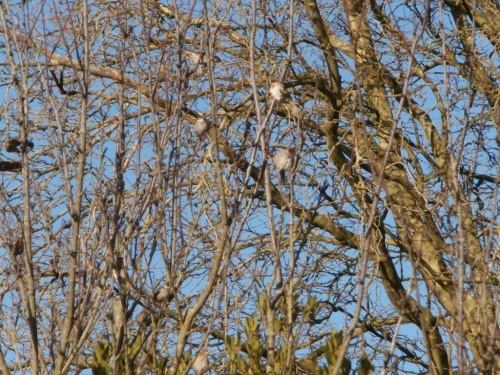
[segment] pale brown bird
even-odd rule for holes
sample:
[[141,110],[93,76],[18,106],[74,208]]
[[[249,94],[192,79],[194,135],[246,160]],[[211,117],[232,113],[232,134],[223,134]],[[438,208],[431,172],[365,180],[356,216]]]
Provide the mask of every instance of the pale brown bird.
[[140,329],[144,329],[151,324],[152,320],[150,308],[146,307],[137,315],[136,320],[137,324],[138,323]]
[[208,123],[205,119],[203,115],[199,115],[199,116],[197,120],[194,125],[194,130],[196,135],[200,138],[204,137],[207,133],[210,127]]
[[273,98],[279,101],[280,100],[282,99],[285,91],[285,89],[284,85],[280,81],[275,79],[271,85],[269,91]]
[[174,291],[169,282],[166,282],[161,288],[157,290],[153,296],[154,300],[159,303],[161,303],[165,301],[168,302],[172,301],[174,297]]
[[[207,66],[209,60],[208,56],[205,51],[201,51],[201,53],[194,52],[190,51],[184,51],[184,53],[189,59],[193,61],[194,64],[203,66]],[[219,62],[221,61],[219,57],[215,55],[213,55],[213,57],[212,61],[215,62]]]
[[184,54],[191,60],[196,64],[206,65],[208,62],[208,61],[204,52],[200,53],[198,53],[190,51],[184,51]]
[[191,367],[195,372],[198,375],[204,374],[208,369],[209,365],[209,363],[207,355],[208,354],[206,349],[202,348],[203,349],[200,349]]
[[285,180],[285,172],[293,169],[296,153],[296,149],[293,147],[289,147],[276,153],[272,159],[274,167],[279,171],[280,175],[280,183],[283,183]]

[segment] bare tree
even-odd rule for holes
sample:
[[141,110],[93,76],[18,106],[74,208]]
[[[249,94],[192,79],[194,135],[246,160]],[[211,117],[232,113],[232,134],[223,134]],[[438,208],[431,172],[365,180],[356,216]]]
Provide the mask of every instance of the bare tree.
[[185,374],[189,372],[225,374],[348,374],[353,373],[500,374],[498,279],[499,95],[499,4],[492,1],[374,1],[228,2],[218,1],[50,2],[4,1],[0,4],[2,152],[0,156],[0,243],[1,290],[0,367],[1,373]]

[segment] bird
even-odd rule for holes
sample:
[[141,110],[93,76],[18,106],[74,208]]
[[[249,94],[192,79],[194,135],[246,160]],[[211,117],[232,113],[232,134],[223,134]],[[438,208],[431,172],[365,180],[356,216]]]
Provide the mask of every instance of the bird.
[[191,367],[195,372],[198,375],[204,374],[208,369],[209,365],[209,363],[207,355],[207,350],[203,348],[201,349],[200,349]]
[[280,173],[280,181],[282,184],[285,180],[285,171],[289,171],[293,169],[296,153],[295,147],[289,147],[283,150],[282,150],[275,154],[272,160],[274,166]]
[[184,54],[197,65],[199,64],[203,65],[207,65],[208,62],[204,52],[198,53],[190,51],[184,51]]
[[[188,58],[192,60],[194,64],[203,66],[207,66],[208,64],[209,58],[205,51],[201,51],[201,53],[194,52],[190,51],[184,51],[184,53]],[[213,55],[213,57],[212,61],[216,62],[220,62],[221,61],[219,57],[215,55]]]
[[302,358],[300,359],[296,359],[295,362],[298,368],[305,373],[310,374],[321,374],[321,368],[317,363],[316,361],[310,358]]
[[161,288],[157,290],[153,296],[153,299],[157,302],[161,303],[165,301],[168,302],[172,301],[174,297],[174,291],[169,282],[166,282]]
[[194,130],[196,135],[200,138],[204,137],[207,133],[210,127],[208,123],[205,119],[203,115],[200,114],[197,120],[194,125]]
[[[8,139],[5,143],[5,149],[7,152],[14,153],[20,153],[20,152],[29,148],[33,148],[34,144],[31,141],[27,140],[24,144],[19,139],[15,138],[10,138],[12,139]],[[20,147],[21,146],[20,150],[18,147]]]
[[136,320],[137,324],[138,323],[140,329],[144,329],[151,324],[152,320],[150,308],[146,307],[137,315]]
[[269,91],[272,97],[276,100],[280,101],[283,97],[285,89],[284,85],[280,81],[275,79],[271,85]]

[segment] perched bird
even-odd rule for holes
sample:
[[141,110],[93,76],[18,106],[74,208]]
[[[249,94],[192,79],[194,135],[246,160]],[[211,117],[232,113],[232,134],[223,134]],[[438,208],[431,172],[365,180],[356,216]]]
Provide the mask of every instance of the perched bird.
[[149,308],[145,307],[137,316],[136,318],[136,322],[138,323],[140,329],[144,329],[151,324],[152,320],[151,316],[151,312]]
[[274,167],[280,172],[280,183],[283,183],[285,180],[285,171],[289,171],[293,168],[295,159],[296,151],[295,147],[289,147],[276,153],[272,159]]
[[[201,53],[198,53],[190,51],[184,51],[184,53],[188,58],[192,60],[194,64],[203,66],[207,66],[209,58],[205,52],[206,51],[201,51]],[[220,58],[218,56],[214,55],[212,61],[216,62],[220,62]]]
[[298,368],[305,373],[310,374],[321,374],[321,368],[317,363],[315,360],[308,358],[302,358],[300,359],[296,359],[295,362]]
[[[33,146],[34,146],[32,142],[27,140],[23,146],[23,142],[16,138],[15,138],[10,138],[12,139],[8,139],[5,143],[5,149],[7,152],[14,153],[20,153],[20,152],[29,148],[33,148]],[[21,145],[21,148],[17,148],[20,147]]]
[[190,51],[184,51],[184,53],[189,59],[193,61],[194,64],[199,65],[207,65],[208,61],[206,57],[204,52],[202,50],[202,53],[198,53]]
[[280,100],[282,99],[284,94],[285,88],[283,84],[278,80],[273,80],[273,82],[270,87],[269,91],[273,98],[279,101]]
[[289,93],[284,93],[279,105],[283,104],[283,107],[290,116],[294,118],[300,118],[303,112],[300,105],[294,101]]
[[207,133],[209,129],[209,125],[208,123],[203,116],[203,115],[200,114],[197,121],[195,122],[194,127],[195,134],[200,138],[204,137]]
[[195,372],[198,375],[204,374],[208,369],[209,365],[209,363],[207,355],[207,350],[203,348],[201,349],[200,349],[191,367]]
[[154,300],[157,302],[161,303],[165,301],[168,302],[172,301],[172,300],[174,296],[174,291],[169,282],[166,282],[161,288],[157,290],[153,296]]

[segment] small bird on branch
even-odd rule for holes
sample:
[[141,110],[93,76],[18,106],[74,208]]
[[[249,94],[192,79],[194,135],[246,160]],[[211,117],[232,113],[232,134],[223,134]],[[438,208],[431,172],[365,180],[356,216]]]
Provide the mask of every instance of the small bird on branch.
[[165,284],[154,293],[153,298],[156,302],[161,303],[165,301],[168,303],[169,302],[174,298],[174,290],[168,281]]
[[269,92],[273,98],[279,101],[282,99],[285,91],[285,88],[283,84],[280,80],[274,79],[270,87]]
[[209,123],[207,122],[202,114],[200,114],[197,120],[194,125],[194,129],[195,133],[199,138],[203,138],[208,132],[210,127]]
[[294,165],[296,153],[295,147],[289,147],[276,153],[272,159],[274,167],[279,171],[280,175],[280,183],[283,184],[286,180],[286,176],[285,171],[291,171]]
[[208,369],[209,365],[209,363],[207,355],[208,354],[206,349],[202,348],[203,349],[200,349],[191,367],[196,373],[198,375],[204,374]]

